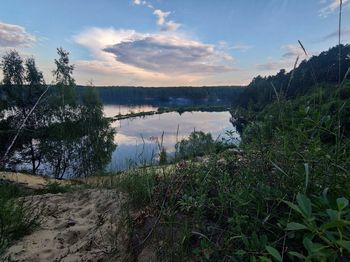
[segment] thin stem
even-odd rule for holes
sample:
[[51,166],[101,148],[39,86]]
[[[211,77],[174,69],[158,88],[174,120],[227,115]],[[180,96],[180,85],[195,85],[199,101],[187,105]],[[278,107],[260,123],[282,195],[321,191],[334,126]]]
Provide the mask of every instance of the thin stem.
[[338,85],[340,85],[341,81],[341,28],[342,12],[342,0],[340,0],[339,15],[339,19],[338,36],[338,44],[339,52],[338,51],[339,58],[338,56],[339,60],[339,70]]

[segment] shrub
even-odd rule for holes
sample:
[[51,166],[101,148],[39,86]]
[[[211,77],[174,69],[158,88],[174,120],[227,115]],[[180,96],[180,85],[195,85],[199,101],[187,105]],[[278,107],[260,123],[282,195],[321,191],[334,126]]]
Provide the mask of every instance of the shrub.
[[176,156],[177,160],[182,160],[193,159],[194,157],[207,155],[221,151],[230,146],[222,141],[214,141],[210,133],[205,133],[201,131],[193,131],[187,139],[182,140],[175,145],[176,152]]

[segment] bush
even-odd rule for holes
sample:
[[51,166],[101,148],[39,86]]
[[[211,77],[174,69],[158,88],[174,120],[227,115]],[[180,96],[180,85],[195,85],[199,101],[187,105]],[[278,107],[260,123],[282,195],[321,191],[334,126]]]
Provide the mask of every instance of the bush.
[[214,141],[210,133],[205,133],[201,131],[193,131],[187,139],[182,140],[175,145],[176,152],[176,156],[177,160],[182,160],[193,159],[194,157],[207,155],[221,151],[230,146],[221,141]]

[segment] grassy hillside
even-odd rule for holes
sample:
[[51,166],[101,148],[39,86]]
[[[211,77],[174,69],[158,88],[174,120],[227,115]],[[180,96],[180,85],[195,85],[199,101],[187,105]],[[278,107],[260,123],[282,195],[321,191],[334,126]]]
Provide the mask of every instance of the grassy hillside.
[[138,245],[154,245],[159,258],[174,261],[185,260],[232,261],[257,261],[307,260],[314,261],[343,260],[350,256],[350,210],[348,203],[350,188],[349,176],[350,162],[350,135],[349,131],[350,107],[350,85],[347,81],[343,86],[336,88],[332,86],[319,86],[306,94],[290,100],[281,99],[270,104],[258,113],[243,111],[248,120],[242,135],[242,142],[240,148],[209,152],[208,158],[198,162],[180,161],[175,167],[160,174],[150,170],[136,171],[127,176],[121,176],[116,186],[130,194],[132,206],[140,210],[134,220],[134,232],[142,232],[145,225],[152,225],[151,230],[139,237]]

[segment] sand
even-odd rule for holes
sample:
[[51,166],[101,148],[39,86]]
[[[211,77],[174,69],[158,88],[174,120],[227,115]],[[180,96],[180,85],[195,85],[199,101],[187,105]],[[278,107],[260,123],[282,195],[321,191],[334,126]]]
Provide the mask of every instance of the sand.
[[121,208],[125,200],[124,196],[114,190],[100,189],[80,189],[73,192],[61,194],[52,194],[38,195],[31,197],[30,201],[35,201],[36,205],[42,207],[42,220],[40,226],[31,233],[9,247],[5,255],[15,261],[30,261],[32,262],[41,261],[127,261],[127,253],[128,235],[125,228],[122,217]]
[[36,190],[41,189],[42,189],[49,183],[58,183],[63,185],[67,185],[72,184],[72,182],[68,180],[59,180],[47,177],[45,177],[37,175],[32,175],[20,173],[12,172],[0,172],[0,180],[4,180],[12,182],[24,187]]

